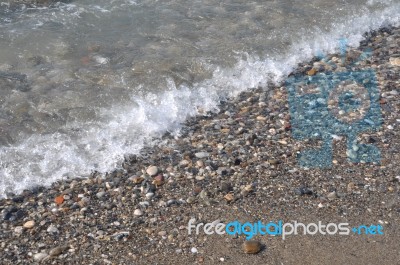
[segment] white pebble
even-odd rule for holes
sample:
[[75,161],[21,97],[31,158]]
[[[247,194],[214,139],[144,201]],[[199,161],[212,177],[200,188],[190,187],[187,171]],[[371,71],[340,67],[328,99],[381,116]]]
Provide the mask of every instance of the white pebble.
[[140,209],[135,209],[134,211],[134,215],[136,216],[140,216],[144,214],[143,213]]

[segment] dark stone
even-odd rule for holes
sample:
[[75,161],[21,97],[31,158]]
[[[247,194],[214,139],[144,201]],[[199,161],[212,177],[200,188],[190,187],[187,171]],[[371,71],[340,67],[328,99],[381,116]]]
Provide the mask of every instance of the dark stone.
[[313,195],[313,191],[310,189],[305,187],[301,187],[297,189],[296,188],[294,192],[296,193],[295,194],[300,196],[305,195]]
[[12,221],[10,222],[16,221],[26,216],[26,212],[23,210],[13,206],[9,208],[4,210],[3,213],[3,220],[8,221]]
[[227,182],[223,182],[221,185],[221,189],[224,193],[228,193],[233,190],[232,187],[232,185],[231,184]]
[[227,174],[228,172],[226,168],[224,167],[219,167],[217,171],[218,174],[222,176],[228,175]]
[[17,197],[13,197],[12,200],[13,202],[18,203],[22,203],[24,201],[24,197],[22,196],[15,196]]

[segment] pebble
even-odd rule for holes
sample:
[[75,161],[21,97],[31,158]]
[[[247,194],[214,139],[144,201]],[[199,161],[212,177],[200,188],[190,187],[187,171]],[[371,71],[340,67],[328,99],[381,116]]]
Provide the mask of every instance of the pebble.
[[94,61],[99,64],[107,64],[109,62],[109,58],[104,57],[97,55],[95,56],[93,56]]
[[260,242],[256,241],[245,241],[242,246],[244,253],[249,254],[256,254],[261,251],[262,246]]
[[70,247],[66,246],[58,246],[60,247],[56,247],[50,250],[49,255],[52,256],[57,256],[61,254],[63,254],[61,253]]
[[46,231],[49,233],[58,233],[59,231],[57,227],[52,224],[52,225],[49,226]]
[[22,226],[18,226],[14,228],[14,232],[17,234],[22,234],[22,233],[24,229],[24,227]]
[[142,216],[143,214],[143,212],[139,209],[135,209],[134,211],[134,215],[137,216]]
[[228,193],[233,190],[232,187],[232,185],[230,183],[226,182],[225,182],[221,184],[221,189],[224,193]]
[[181,162],[180,160],[179,166],[184,167],[188,166],[190,163],[188,160],[182,160]]
[[203,167],[204,166],[204,162],[202,160],[198,160],[196,163],[197,166],[199,167]]
[[312,70],[307,71],[307,75],[312,76],[316,74],[317,72],[318,71],[314,68],[310,69]]
[[30,229],[34,227],[35,226],[35,222],[33,221],[28,221],[24,223],[23,226],[25,228]]
[[313,193],[314,192],[310,189],[305,187],[301,187],[297,189],[294,190],[296,191],[294,191],[296,195],[312,195]]
[[135,176],[131,178],[134,184],[139,184],[143,182],[144,180],[144,178],[142,177]]
[[327,196],[328,199],[332,200],[336,198],[337,198],[337,196],[336,191],[332,191],[334,192],[330,192]]
[[147,197],[145,198],[152,199],[150,198],[154,197],[154,193],[150,192],[148,194],[147,192],[145,196]]
[[347,191],[349,191],[349,192],[354,190],[356,186],[353,182],[349,182],[351,183],[348,183],[347,187]]
[[234,195],[230,193],[229,193],[224,196],[224,197],[227,202],[230,202],[234,200]]
[[160,174],[156,176],[153,181],[153,184],[159,186],[163,184],[164,182],[164,176],[161,174]]
[[105,192],[103,191],[99,192],[96,194],[96,197],[100,199],[101,198],[105,195]]
[[205,152],[199,152],[195,153],[195,155],[196,157],[202,159],[200,158],[205,158],[209,156],[209,153]]
[[196,253],[198,252],[197,248],[193,247],[191,248],[191,252],[195,254]]
[[161,236],[166,236],[167,232],[166,234],[166,231],[162,231],[158,232],[158,235]]
[[59,196],[54,199],[56,200],[54,200],[57,205],[59,205],[63,203],[64,201],[64,196],[62,195]]
[[191,204],[195,202],[197,200],[193,197],[190,197],[185,201],[189,204]]
[[391,65],[396,66],[400,66],[400,58],[393,58],[393,57],[389,59],[391,64]]
[[48,254],[44,253],[36,253],[38,254],[34,254],[33,257],[34,261],[35,261],[39,262],[43,260],[47,257],[48,257]]
[[151,176],[153,176],[157,175],[159,171],[158,167],[154,166],[151,166],[147,168],[146,173]]

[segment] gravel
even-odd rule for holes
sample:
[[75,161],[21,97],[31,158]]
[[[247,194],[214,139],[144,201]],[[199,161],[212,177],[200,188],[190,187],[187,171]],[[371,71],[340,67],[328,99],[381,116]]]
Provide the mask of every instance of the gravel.
[[[380,103],[384,123],[381,130],[359,134],[360,141],[372,142],[381,151],[382,159],[380,164],[368,163],[353,163],[347,160],[345,139],[334,138],[334,154],[332,167],[327,169],[301,168],[297,162],[297,154],[305,148],[316,148],[320,143],[312,139],[299,141],[292,138],[287,90],[284,86],[253,89],[221,103],[219,113],[205,113],[186,122],[178,139],[165,135],[158,146],[145,148],[140,156],[125,161],[123,167],[107,173],[94,172],[89,178],[59,181],[48,188],[40,187],[0,201],[1,220],[0,245],[0,259],[2,264],[30,264],[37,262],[53,264],[214,264],[219,261],[228,264],[264,264],[267,260],[272,264],[384,264],[396,264],[398,260],[398,240],[400,233],[396,225],[400,220],[400,178],[399,95],[400,81],[398,59],[400,52],[400,28],[386,28],[368,33],[360,48],[349,51],[349,57],[368,47],[374,50],[372,57],[353,66],[350,70],[369,68],[375,69],[381,95]],[[385,236],[310,236],[298,235],[284,239],[268,236],[254,236],[254,243],[245,243],[244,235],[232,237],[227,235],[188,235],[187,224],[193,217],[198,224],[217,220],[249,222],[276,220],[307,222],[346,222],[356,225],[362,223],[383,224]],[[293,74],[314,75],[322,72],[341,71],[347,67],[340,65],[339,54],[330,54],[327,64],[316,60],[299,65]],[[249,244],[255,244],[254,250],[249,250]]]

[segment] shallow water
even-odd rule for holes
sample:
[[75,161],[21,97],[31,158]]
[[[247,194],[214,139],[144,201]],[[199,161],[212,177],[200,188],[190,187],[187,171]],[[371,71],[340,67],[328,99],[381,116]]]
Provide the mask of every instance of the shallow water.
[[196,1],[176,0],[166,1],[144,0],[127,0],[101,1],[88,0],[56,5],[49,8],[8,7],[4,2],[0,8],[0,197],[8,191],[17,192],[32,185],[49,184],[60,178],[84,175],[93,170],[104,171],[116,167],[125,153],[138,153],[145,143],[167,131],[178,134],[180,125],[188,116],[197,115],[198,109],[217,110],[220,97],[233,96],[246,89],[282,80],[298,62],[304,61],[321,52],[329,52],[338,47],[338,39],[347,38],[350,45],[357,45],[365,31],[389,24],[399,25],[400,1],[358,0],[348,1],[310,0],[301,1],[291,0],[248,1],[242,0],[220,1]]

